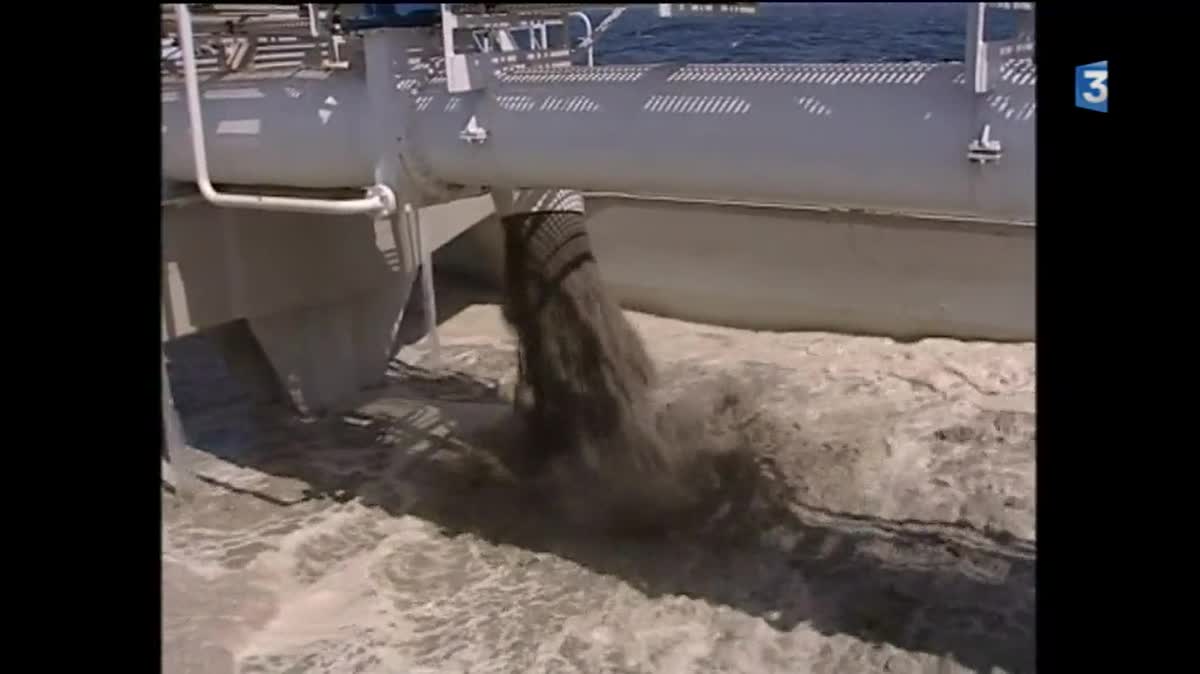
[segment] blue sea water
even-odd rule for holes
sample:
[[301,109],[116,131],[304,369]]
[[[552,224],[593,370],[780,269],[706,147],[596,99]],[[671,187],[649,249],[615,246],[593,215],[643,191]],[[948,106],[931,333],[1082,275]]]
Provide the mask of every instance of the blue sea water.
[[[674,62],[710,63],[960,61],[965,57],[966,3],[760,3],[758,15],[721,18],[698,17],[658,19],[654,5],[634,6],[616,21],[595,45],[596,65]],[[1012,32],[1012,18],[1005,13],[994,13],[997,20],[988,19],[987,34],[998,37]],[[606,12],[588,12],[595,26],[599,24]],[[582,34],[580,26],[572,26],[572,34]]]

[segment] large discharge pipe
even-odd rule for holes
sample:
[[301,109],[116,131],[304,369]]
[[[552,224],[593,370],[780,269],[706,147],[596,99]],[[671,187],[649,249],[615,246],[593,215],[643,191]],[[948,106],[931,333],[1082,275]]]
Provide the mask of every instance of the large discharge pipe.
[[[493,93],[455,103],[450,94],[428,94],[425,111],[468,106],[488,138],[485,142],[429,145],[428,164],[439,177],[468,184],[484,184],[500,175],[521,185],[571,185],[594,191],[653,194],[683,198],[810,205],[1032,220],[1034,211],[1034,88],[1011,72],[1002,89],[985,99],[981,116],[966,88],[963,67],[919,64],[874,64],[866,65],[706,65],[549,69],[504,73]],[[985,167],[967,160],[967,147],[987,123],[1004,156]],[[421,137],[444,138],[453,131],[446,115],[418,115]]]
[[[808,64],[537,67],[499,73],[487,90],[451,95],[442,81],[397,83],[397,95],[412,96],[411,117],[403,126],[423,168],[438,180],[470,186],[511,185],[664,196],[674,198],[841,208],[1029,222],[1035,218],[1035,68],[1027,59],[1000,65],[993,90],[975,96],[963,64]],[[210,80],[203,89],[210,172],[214,181],[232,184],[333,188],[372,184],[378,143],[369,120],[366,80],[360,70],[342,72],[232,75]],[[167,179],[195,180],[182,93],[177,85],[163,84],[163,167]],[[968,145],[981,139],[998,142],[997,154],[983,164],[968,158]]]

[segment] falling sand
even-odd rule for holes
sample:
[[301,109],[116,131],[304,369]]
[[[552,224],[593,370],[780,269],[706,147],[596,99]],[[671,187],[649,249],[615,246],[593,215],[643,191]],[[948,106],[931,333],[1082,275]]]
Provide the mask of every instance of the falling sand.
[[670,400],[659,391],[656,369],[638,335],[604,285],[580,213],[552,212],[505,217],[505,316],[518,337],[521,366],[515,401],[526,432],[513,434],[506,453],[510,461],[576,522],[601,528],[631,531],[666,530],[729,515],[735,502],[744,507],[771,493],[769,457],[754,453],[748,437],[750,424],[765,424],[747,391],[730,378],[721,378],[690,389],[686,395]]

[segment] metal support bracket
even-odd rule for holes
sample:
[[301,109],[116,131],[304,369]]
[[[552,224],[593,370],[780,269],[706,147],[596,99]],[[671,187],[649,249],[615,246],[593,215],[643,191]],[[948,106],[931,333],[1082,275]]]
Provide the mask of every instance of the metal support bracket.
[[424,304],[423,308],[426,334],[429,341],[431,365],[430,369],[436,372],[442,368],[441,347],[437,324],[437,307],[432,266],[432,250],[426,244],[420,222],[419,211],[410,203],[405,203],[401,211],[406,228],[410,233],[411,244],[417,255],[420,267],[420,280]]
[[[446,74],[446,86],[450,94],[484,89],[497,69],[538,65],[560,65],[568,63],[573,52],[569,45],[552,48],[546,42],[549,38],[544,26],[551,24],[564,25],[566,17],[549,15],[544,12],[534,16],[526,16],[513,12],[501,5],[497,11],[478,15],[459,13],[453,4],[441,4],[443,60]],[[456,48],[456,34],[460,31],[473,31],[477,50],[473,53],[459,53]],[[529,49],[521,47],[514,34],[522,31],[530,31]]]
[[978,163],[986,163],[999,160],[1002,155],[1002,146],[1000,142],[990,137],[990,124],[985,124],[982,129],[980,136],[976,139],[971,141],[968,145],[967,157],[970,161]]
[[488,137],[488,132],[484,127],[480,126],[476,117],[472,115],[467,124],[459,133],[459,137],[466,142],[474,144],[480,144],[486,141]]

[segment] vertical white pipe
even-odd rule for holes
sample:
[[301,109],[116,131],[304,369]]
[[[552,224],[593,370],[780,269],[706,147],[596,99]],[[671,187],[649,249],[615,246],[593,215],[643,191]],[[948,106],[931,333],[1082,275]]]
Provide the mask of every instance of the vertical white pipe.
[[310,2],[307,6],[308,11],[310,35],[314,38],[318,38],[319,34],[317,24],[317,5]]
[[986,3],[969,3],[967,9],[966,64],[968,74],[972,76],[973,91],[977,94],[986,92],[989,87],[987,54],[985,38]]

